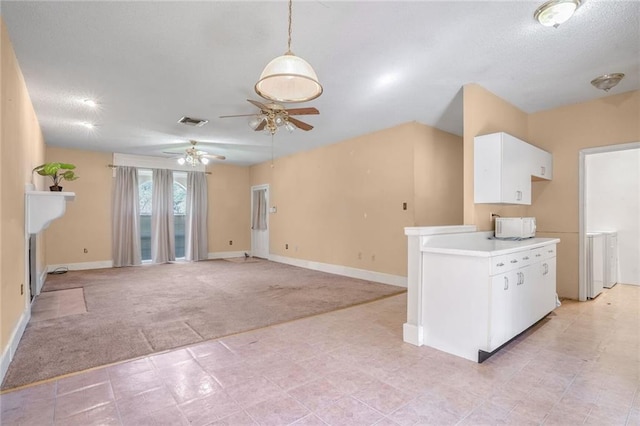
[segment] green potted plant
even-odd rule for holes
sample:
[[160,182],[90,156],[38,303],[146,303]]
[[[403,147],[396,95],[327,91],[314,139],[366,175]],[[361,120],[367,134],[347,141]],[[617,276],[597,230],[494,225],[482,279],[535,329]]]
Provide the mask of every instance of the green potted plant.
[[62,191],[62,186],[59,185],[63,180],[72,181],[78,179],[78,176],[76,176],[74,170],[76,166],[72,164],[56,162],[49,162],[33,168],[33,172],[37,172],[40,176],[49,176],[52,180],[54,185],[50,186],[50,191]]

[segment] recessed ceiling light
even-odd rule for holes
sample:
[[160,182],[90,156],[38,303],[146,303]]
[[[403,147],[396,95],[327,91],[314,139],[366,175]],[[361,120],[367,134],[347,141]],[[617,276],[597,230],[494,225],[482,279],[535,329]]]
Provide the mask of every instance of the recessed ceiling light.
[[582,0],[551,0],[541,5],[534,13],[534,18],[543,25],[556,27],[570,19],[576,10],[580,5]]
[[82,122],[79,124],[87,128],[92,129],[95,127],[95,124],[88,122]]
[[97,105],[97,104],[94,100],[90,99],[84,99],[83,102],[86,105],[90,107],[96,107]]

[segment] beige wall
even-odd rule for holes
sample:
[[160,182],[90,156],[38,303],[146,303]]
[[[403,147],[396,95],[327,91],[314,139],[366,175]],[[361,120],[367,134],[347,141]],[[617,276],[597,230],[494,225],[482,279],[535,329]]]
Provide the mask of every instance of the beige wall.
[[463,107],[464,127],[463,131],[464,147],[464,224],[475,224],[480,231],[493,230],[493,223],[490,219],[491,213],[496,213],[502,216],[522,216],[527,208],[523,206],[511,206],[496,204],[474,204],[474,136],[500,132],[505,132],[528,142],[528,115],[475,83],[463,86]]
[[[480,230],[489,230],[493,227],[489,219],[490,211],[505,216],[536,216],[539,236],[557,237],[562,240],[558,248],[557,285],[559,296],[578,299],[579,240],[578,166],[580,149],[640,141],[640,92],[636,91],[606,97],[596,100],[527,115],[477,84],[464,86],[464,224],[477,224]],[[513,206],[473,204],[473,138],[478,135],[504,131],[552,153],[554,162],[554,175],[552,181],[532,182],[532,206]]]
[[[48,265],[63,265],[88,262],[103,262],[112,260],[111,247],[111,211],[113,179],[112,169],[106,166],[112,162],[112,154],[99,152],[51,147],[46,148],[46,161],[57,161],[75,164],[77,173],[80,178],[71,182],[63,182],[64,190],[74,192],[76,196],[75,200],[67,204],[67,210],[64,216],[53,222],[45,232],[47,261]],[[250,207],[249,167],[216,165],[209,168],[210,174],[207,179],[209,200],[208,211],[208,236],[209,252],[242,251],[250,251],[249,211]],[[233,245],[229,245],[229,241],[233,241]],[[84,253],[85,247],[89,253]]]
[[[240,251],[249,252],[251,248],[250,237],[250,175],[248,167],[225,165],[217,164],[208,168],[211,173],[207,178],[208,190],[208,229],[209,235],[208,244],[210,253],[233,251]],[[232,241],[232,246],[228,243]]]
[[[52,265],[88,262],[107,261],[111,259],[111,218],[112,170],[106,166],[112,161],[112,155],[108,153],[70,149],[47,146],[46,153],[46,161],[70,163],[76,166],[75,172],[80,178],[74,181],[62,181],[64,191],[74,192],[76,196],[74,201],[67,203],[65,215],[54,221],[45,231],[47,264]],[[48,179],[45,186],[51,185]],[[83,253],[85,248],[89,253]]]
[[559,245],[558,280],[558,291],[560,295],[578,299],[579,254],[579,153],[582,149],[640,141],[640,91],[635,91],[609,96],[595,100],[536,113],[529,116],[529,138],[532,143],[553,153],[554,163],[554,177],[552,182],[545,183],[534,191],[534,201],[527,214],[537,217],[541,226],[541,235],[561,238],[563,242]]
[[[0,17],[1,87],[1,102],[0,179],[0,246],[1,257],[0,264],[0,343],[3,353],[7,348],[10,338],[25,308],[28,295],[25,259],[24,196],[25,184],[32,182],[32,169],[44,161],[44,144],[42,134],[4,23]],[[25,284],[24,295],[20,294],[20,284]]]
[[[461,178],[462,174],[461,147],[460,138],[418,123],[408,123],[276,160],[273,168],[269,162],[251,167],[251,185],[270,184],[270,206],[277,206],[277,213],[270,215],[270,253],[277,255],[357,268],[402,276],[406,276],[406,238],[402,229],[406,226],[456,224],[462,220]],[[408,207],[406,211],[401,208],[405,201]]]

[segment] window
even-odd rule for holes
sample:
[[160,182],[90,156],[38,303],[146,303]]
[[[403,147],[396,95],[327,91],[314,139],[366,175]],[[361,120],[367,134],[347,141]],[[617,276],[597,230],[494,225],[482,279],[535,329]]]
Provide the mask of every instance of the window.
[[[139,199],[140,221],[141,251],[141,257],[143,261],[151,261],[151,228],[152,198],[153,190],[152,171],[143,169],[138,170],[139,182]],[[175,242],[175,251],[176,259],[185,257],[185,232],[186,198],[186,189],[187,173],[174,171],[173,174],[174,181],[173,186]]]

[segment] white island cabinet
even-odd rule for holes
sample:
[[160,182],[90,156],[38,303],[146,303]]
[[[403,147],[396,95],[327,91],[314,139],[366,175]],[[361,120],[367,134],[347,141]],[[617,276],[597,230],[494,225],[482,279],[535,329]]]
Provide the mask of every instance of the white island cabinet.
[[[509,241],[490,239],[492,232],[472,232],[466,233],[433,236],[423,239],[419,248],[420,265],[411,264],[412,257],[409,253],[409,268],[419,267],[420,271],[409,275],[419,278],[416,284],[420,289],[418,301],[408,295],[408,313],[411,306],[419,305],[420,317],[418,327],[420,334],[419,339],[412,338],[405,323],[405,342],[419,345],[423,344],[471,360],[481,362],[507,342],[540,320],[556,307],[556,245],[560,240],[549,238],[532,238],[520,241]],[[412,286],[410,277],[408,285]]]

